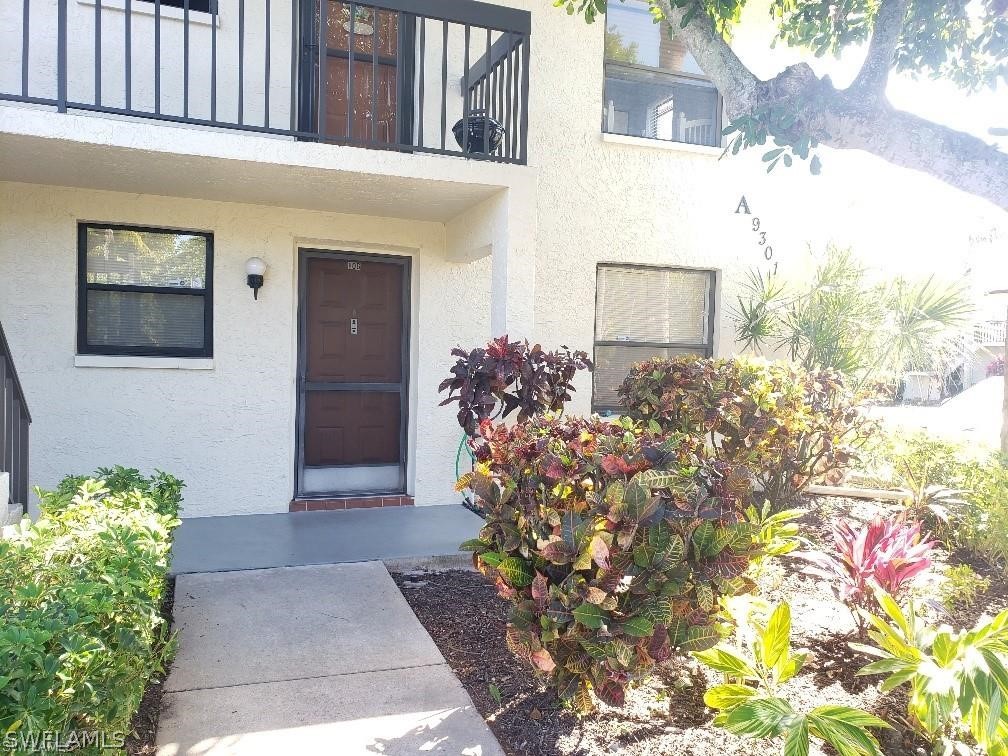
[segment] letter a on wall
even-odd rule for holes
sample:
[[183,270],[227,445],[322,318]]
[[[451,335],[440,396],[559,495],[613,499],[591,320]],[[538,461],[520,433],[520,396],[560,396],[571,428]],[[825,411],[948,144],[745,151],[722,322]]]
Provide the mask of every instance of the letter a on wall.
[[751,212],[746,199],[744,195],[741,198],[735,211],[735,214],[739,214],[744,212],[744,214],[751,214]]

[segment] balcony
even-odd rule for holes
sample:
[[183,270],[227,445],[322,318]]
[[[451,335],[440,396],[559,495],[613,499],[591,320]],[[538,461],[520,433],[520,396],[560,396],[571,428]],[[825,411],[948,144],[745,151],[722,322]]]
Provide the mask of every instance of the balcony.
[[54,107],[58,112],[81,111],[286,137],[297,140],[414,153],[428,153],[504,163],[527,164],[530,13],[468,0],[384,0],[379,6],[337,1],[257,0],[25,0],[2,4],[0,20],[0,100]]

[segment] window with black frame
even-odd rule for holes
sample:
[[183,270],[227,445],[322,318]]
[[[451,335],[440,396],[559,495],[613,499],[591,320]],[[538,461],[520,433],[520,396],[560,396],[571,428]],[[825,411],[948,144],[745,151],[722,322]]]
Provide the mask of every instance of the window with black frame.
[[602,130],[608,133],[711,146],[721,145],[721,98],[682,41],[670,34],[668,24],[654,24],[647,2],[640,0],[625,0],[619,3],[609,3],[606,16],[605,49],[605,83]]
[[633,364],[655,357],[694,354],[707,357],[713,356],[716,275],[715,271],[639,265],[598,264],[597,278],[593,386],[593,411],[603,414],[620,412],[618,389]]
[[212,356],[212,270],[213,238],[211,233],[116,225],[83,223],[78,228],[78,354],[157,356],[207,358]]
[[[188,10],[195,12],[212,13],[217,14],[217,0],[189,0],[188,5]],[[164,7],[172,7],[182,9],[186,9],[186,4],[185,0],[160,0],[160,5]],[[144,4],[155,5],[155,0],[141,0]]]

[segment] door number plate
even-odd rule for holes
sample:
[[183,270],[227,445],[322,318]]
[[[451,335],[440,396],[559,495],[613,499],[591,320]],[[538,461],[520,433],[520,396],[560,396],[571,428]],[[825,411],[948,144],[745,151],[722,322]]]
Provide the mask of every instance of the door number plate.
[[350,331],[351,335],[357,335],[358,331],[358,322],[357,318],[352,318],[350,321]]

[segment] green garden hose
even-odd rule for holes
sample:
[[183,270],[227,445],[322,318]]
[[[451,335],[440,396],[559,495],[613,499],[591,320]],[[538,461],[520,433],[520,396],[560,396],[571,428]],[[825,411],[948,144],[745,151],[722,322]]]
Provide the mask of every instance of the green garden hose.
[[[469,465],[469,470],[471,470],[475,462],[475,458],[467,442],[468,438],[467,434],[463,432],[457,451],[455,463],[455,477],[457,481],[463,474],[462,468],[463,450],[468,457]],[[483,517],[481,509],[477,506],[466,490],[462,490],[463,504],[466,508]]]

